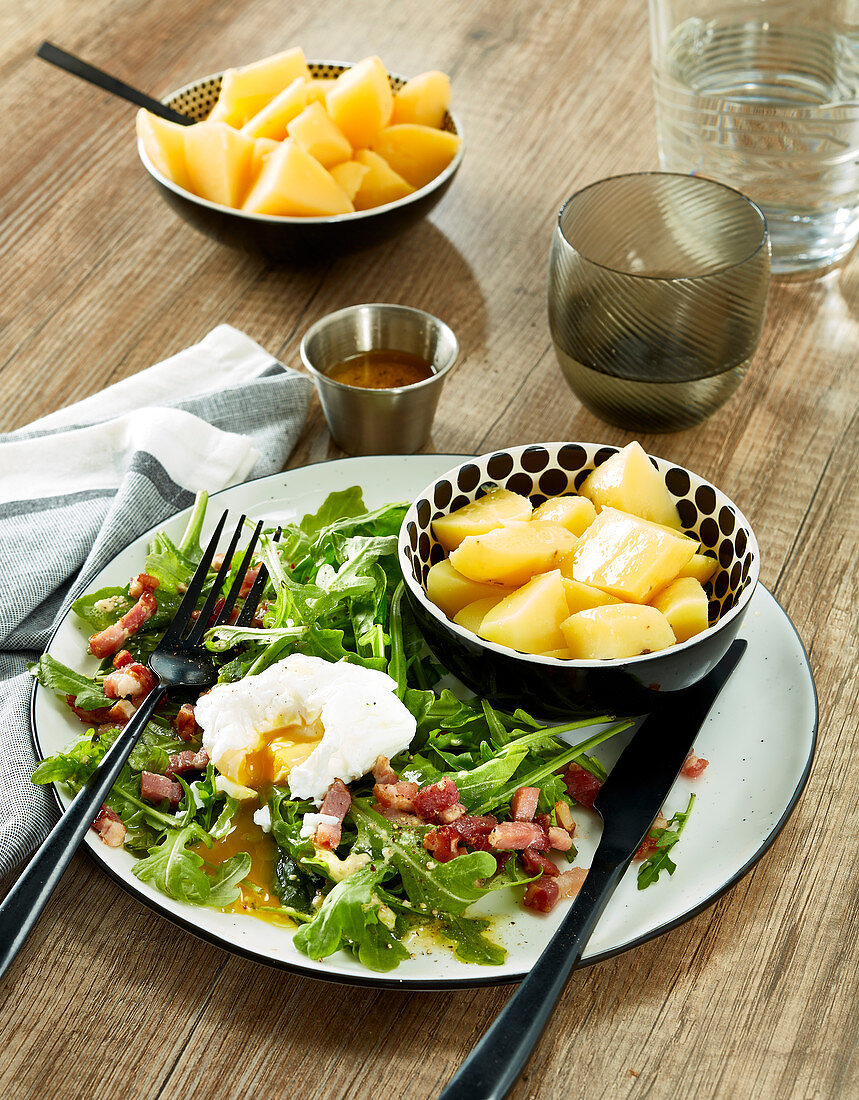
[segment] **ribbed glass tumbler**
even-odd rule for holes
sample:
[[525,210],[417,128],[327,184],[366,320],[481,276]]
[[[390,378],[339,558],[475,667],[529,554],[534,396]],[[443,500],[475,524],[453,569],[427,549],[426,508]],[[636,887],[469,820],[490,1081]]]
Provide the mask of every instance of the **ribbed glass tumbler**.
[[759,208],[741,193],[711,180],[667,173],[643,173],[606,178],[574,194],[561,208],[551,247],[548,296],[550,329],[559,364],[573,392],[586,407],[608,423],[639,432],[667,432],[685,429],[703,421],[734,394],[757,347],[764,319],[770,271],[770,252],[765,219]]

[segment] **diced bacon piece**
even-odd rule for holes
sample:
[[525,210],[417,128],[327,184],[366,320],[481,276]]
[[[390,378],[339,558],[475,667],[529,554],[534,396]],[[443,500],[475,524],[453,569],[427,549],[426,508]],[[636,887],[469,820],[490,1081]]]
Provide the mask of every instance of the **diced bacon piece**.
[[180,784],[172,780],[167,776],[146,771],[142,771],[140,776],[141,790],[141,797],[147,801],[157,804],[166,799],[169,803],[171,808],[176,806],[181,802],[183,795],[183,790]]
[[190,750],[184,750],[177,754],[170,754],[169,759],[169,765],[163,775],[173,778],[179,774],[183,774],[189,771],[204,771],[208,765],[210,759],[208,751],[202,747],[197,753]]
[[568,851],[572,846],[572,838],[568,832],[564,829],[556,826],[550,826],[548,830],[548,838],[550,848],[560,851]]
[[119,669],[135,662],[131,653],[127,649],[122,649],[113,657],[112,664],[114,669]]
[[461,854],[460,847],[462,840],[454,826],[446,825],[439,828],[430,829],[423,838],[423,847],[431,852],[434,858],[439,862],[446,863]]
[[559,889],[560,896],[564,898],[571,898],[576,896],[579,892],[587,875],[587,870],[580,867],[574,867],[560,873],[555,881]]
[[259,605],[251,621],[251,626],[257,628],[261,628],[265,626],[264,617],[270,606],[269,601],[262,601]]
[[556,865],[539,851],[529,847],[524,849],[521,853],[521,857],[525,867],[529,874],[535,874],[541,872],[545,875],[552,877],[558,876],[559,871]]
[[487,840],[492,831],[498,823],[496,818],[491,815],[464,815],[455,822],[453,827],[465,843],[473,847],[477,846],[477,842],[481,840]]
[[568,793],[580,804],[589,808],[593,808],[593,802],[603,782],[576,762],[571,762],[562,773]]
[[160,584],[159,580],[146,573],[141,573],[129,583],[129,595],[133,598],[137,599],[146,591],[151,592],[158,588]]
[[125,699],[120,699],[111,707],[108,713],[109,720],[115,725],[122,725],[126,724],[137,710],[136,705],[129,700]]
[[438,782],[423,788],[414,795],[413,802],[414,810],[418,815],[426,820],[434,818],[441,812],[451,807],[459,801],[459,793],[454,782],[447,777]]
[[340,779],[335,779],[325,796],[318,812],[336,818],[336,824],[320,824],[317,828],[314,838],[314,844],[319,847],[334,849],[341,841],[342,823],[351,804],[351,795],[348,789]]
[[378,810],[379,814],[389,821],[399,825],[411,827],[425,825],[426,823],[412,813],[389,806],[379,805]]
[[245,573],[239,593],[239,598],[244,599],[249,595],[251,588],[259,573],[261,565],[256,566],[248,569]]
[[657,843],[655,838],[651,835],[654,829],[663,829],[667,826],[668,822],[667,818],[660,812],[654,821],[647,835],[644,839],[633,857],[633,861],[641,861],[648,858],[656,853],[657,849]]
[[139,700],[153,689],[158,683],[158,679],[150,669],[137,662],[124,664],[106,676],[103,683],[103,691],[108,698],[115,699],[127,698],[133,700]]
[[399,776],[393,769],[388,758],[380,754],[373,765],[372,774],[375,782],[379,784],[392,784],[399,781]]
[[555,813],[559,826],[563,828],[569,832],[571,836],[575,834],[576,824],[569,807],[567,803],[562,801],[555,802]]
[[462,803],[457,802],[452,806],[440,812],[437,816],[438,821],[444,824],[450,824],[456,821],[465,815],[466,809]]
[[511,813],[514,821],[521,821],[525,822],[533,820],[538,804],[540,792],[540,788],[523,786],[516,790],[511,800]]
[[495,826],[488,837],[489,844],[494,848],[505,850],[520,850],[531,846],[544,850],[548,847],[548,839],[545,832],[538,824],[531,822],[502,822]]
[[107,846],[115,848],[121,847],[127,834],[126,828],[118,815],[106,805],[102,806],[91,826]]
[[413,799],[418,791],[418,783],[403,781],[397,781],[392,783],[376,783],[374,787],[374,795],[378,803],[382,806],[390,807],[405,812],[413,812]]
[[544,913],[550,912],[556,906],[560,892],[556,880],[543,874],[541,878],[527,885],[523,901],[525,907]]
[[221,568],[226,556],[223,552],[218,552],[213,557],[209,570],[211,572],[216,572]]
[[97,708],[93,710],[85,710],[75,705],[75,696],[71,694],[67,694],[65,698],[67,704],[77,717],[86,724],[92,726],[109,722],[112,708],[108,707]]
[[[210,627],[216,624],[226,603],[225,597],[220,597],[215,603],[211,614],[208,623]],[[235,623],[239,615],[239,608],[234,606],[227,617],[226,622],[231,625]],[[199,618],[199,612],[194,612],[191,616]]]
[[157,602],[151,591],[145,590],[132,608],[115,623],[92,635],[89,641],[90,652],[98,658],[110,657],[119,650],[127,639],[135,634],[140,628],[157,610]]
[[681,769],[681,775],[687,778],[692,779],[698,778],[706,768],[709,762],[707,759],[696,756],[694,752],[690,751],[685,762]]
[[180,708],[178,713],[173,721],[173,725],[180,739],[187,742],[192,740],[199,735],[199,728],[196,724],[194,706],[189,703],[185,703]]

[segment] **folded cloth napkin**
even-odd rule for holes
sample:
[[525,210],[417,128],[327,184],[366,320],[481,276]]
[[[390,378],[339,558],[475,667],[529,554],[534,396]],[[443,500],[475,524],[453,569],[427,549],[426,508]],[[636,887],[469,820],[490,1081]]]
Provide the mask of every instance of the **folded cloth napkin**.
[[223,324],[198,344],[79,403],[8,434],[0,434],[0,792],[0,879],[39,844],[58,815],[50,793],[29,781],[36,762],[29,733],[29,703],[33,682],[25,667],[45,648],[55,623],[113,555],[140,533],[192,503],[197,490],[212,491],[281,470],[303,425],[312,383],[282,366],[247,336]]

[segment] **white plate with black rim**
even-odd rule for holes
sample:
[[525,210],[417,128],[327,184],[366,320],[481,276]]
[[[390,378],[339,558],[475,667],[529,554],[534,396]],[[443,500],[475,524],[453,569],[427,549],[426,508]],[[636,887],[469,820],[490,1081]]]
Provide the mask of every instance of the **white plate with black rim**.
[[[606,959],[672,929],[711,905],[763,856],[784,826],[806,783],[814,754],[817,723],[817,698],[807,655],[791,621],[772,595],[759,584],[739,635],[748,641],[748,650],[715,704],[696,741],[695,751],[710,763],[698,780],[679,779],[668,798],[665,814],[684,808],[691,792],[698,798],[680,842],[672,852],[678,869],[645,890],[638,891],[635,864],[625,876],[597,926],[581,964],[587,965]],[[421,940],[409,945],[413,955],[390,974],[371,973],[345,950],[321,961],[309,959],[294,948],[291,931],[256,918],[177,903],[133,876],[134,857],[123,850],[109,849],[92,832],[85,839],[92,855],[124,888],[177,925],[221,947],[254,960],[323,980],[376,986],[430,989],[517,982],[527,973],[564,914],[564,903],[546,917],[520,909],[509,890],[470,910],[492,918],[492,936],[507,949],[507,960],[497,968],[460,963],[446,947]],[[368,507],[413,499],[428,483],[469,456],[455,455],[416,455],[349,458],[296,469],[224,490],[213,498],[209,527],[223,508],[276,522],[315,511],[329,492],[360,484]],[[39,757],[55,754],[81,733],[81,725],[61,701],[36,684],[30,709],[35,746]],[[80,671],[92,672],[96,660],[88,655],[86,631],[70,613],[58,626],[47,649],[55,658]],[[93,582],[92,588],[124,584],[142,568],[149,531],[120,552]],[[588,866],[599,832],[598,820],[589,810],[578,811],[578,864]],[[159,526],[176,539],[183,532],[188,514],[183,512]],[[623,745],[617,737],[597,752],[609,768]]]

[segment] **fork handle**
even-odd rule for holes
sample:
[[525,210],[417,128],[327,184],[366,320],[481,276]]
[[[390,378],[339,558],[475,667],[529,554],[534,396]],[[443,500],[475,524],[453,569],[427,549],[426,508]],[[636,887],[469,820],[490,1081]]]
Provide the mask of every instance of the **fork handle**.
[[580,959],[596,925],[632,857],[618,861],[618,856],[601,843],[595,852],[592,864],[582,888],[552,939],[497,1018],[441,1093],[438,1100],[502,1100],[513,1086],[545,1027],[573,969]]
[[75,797],[27,866],[0,906],[0,979],[8,968],[37,920],[79,844],[105,800],[153,712],[166,693],[166,687],[160,684],[150,692],[107,752],[98,768]]

